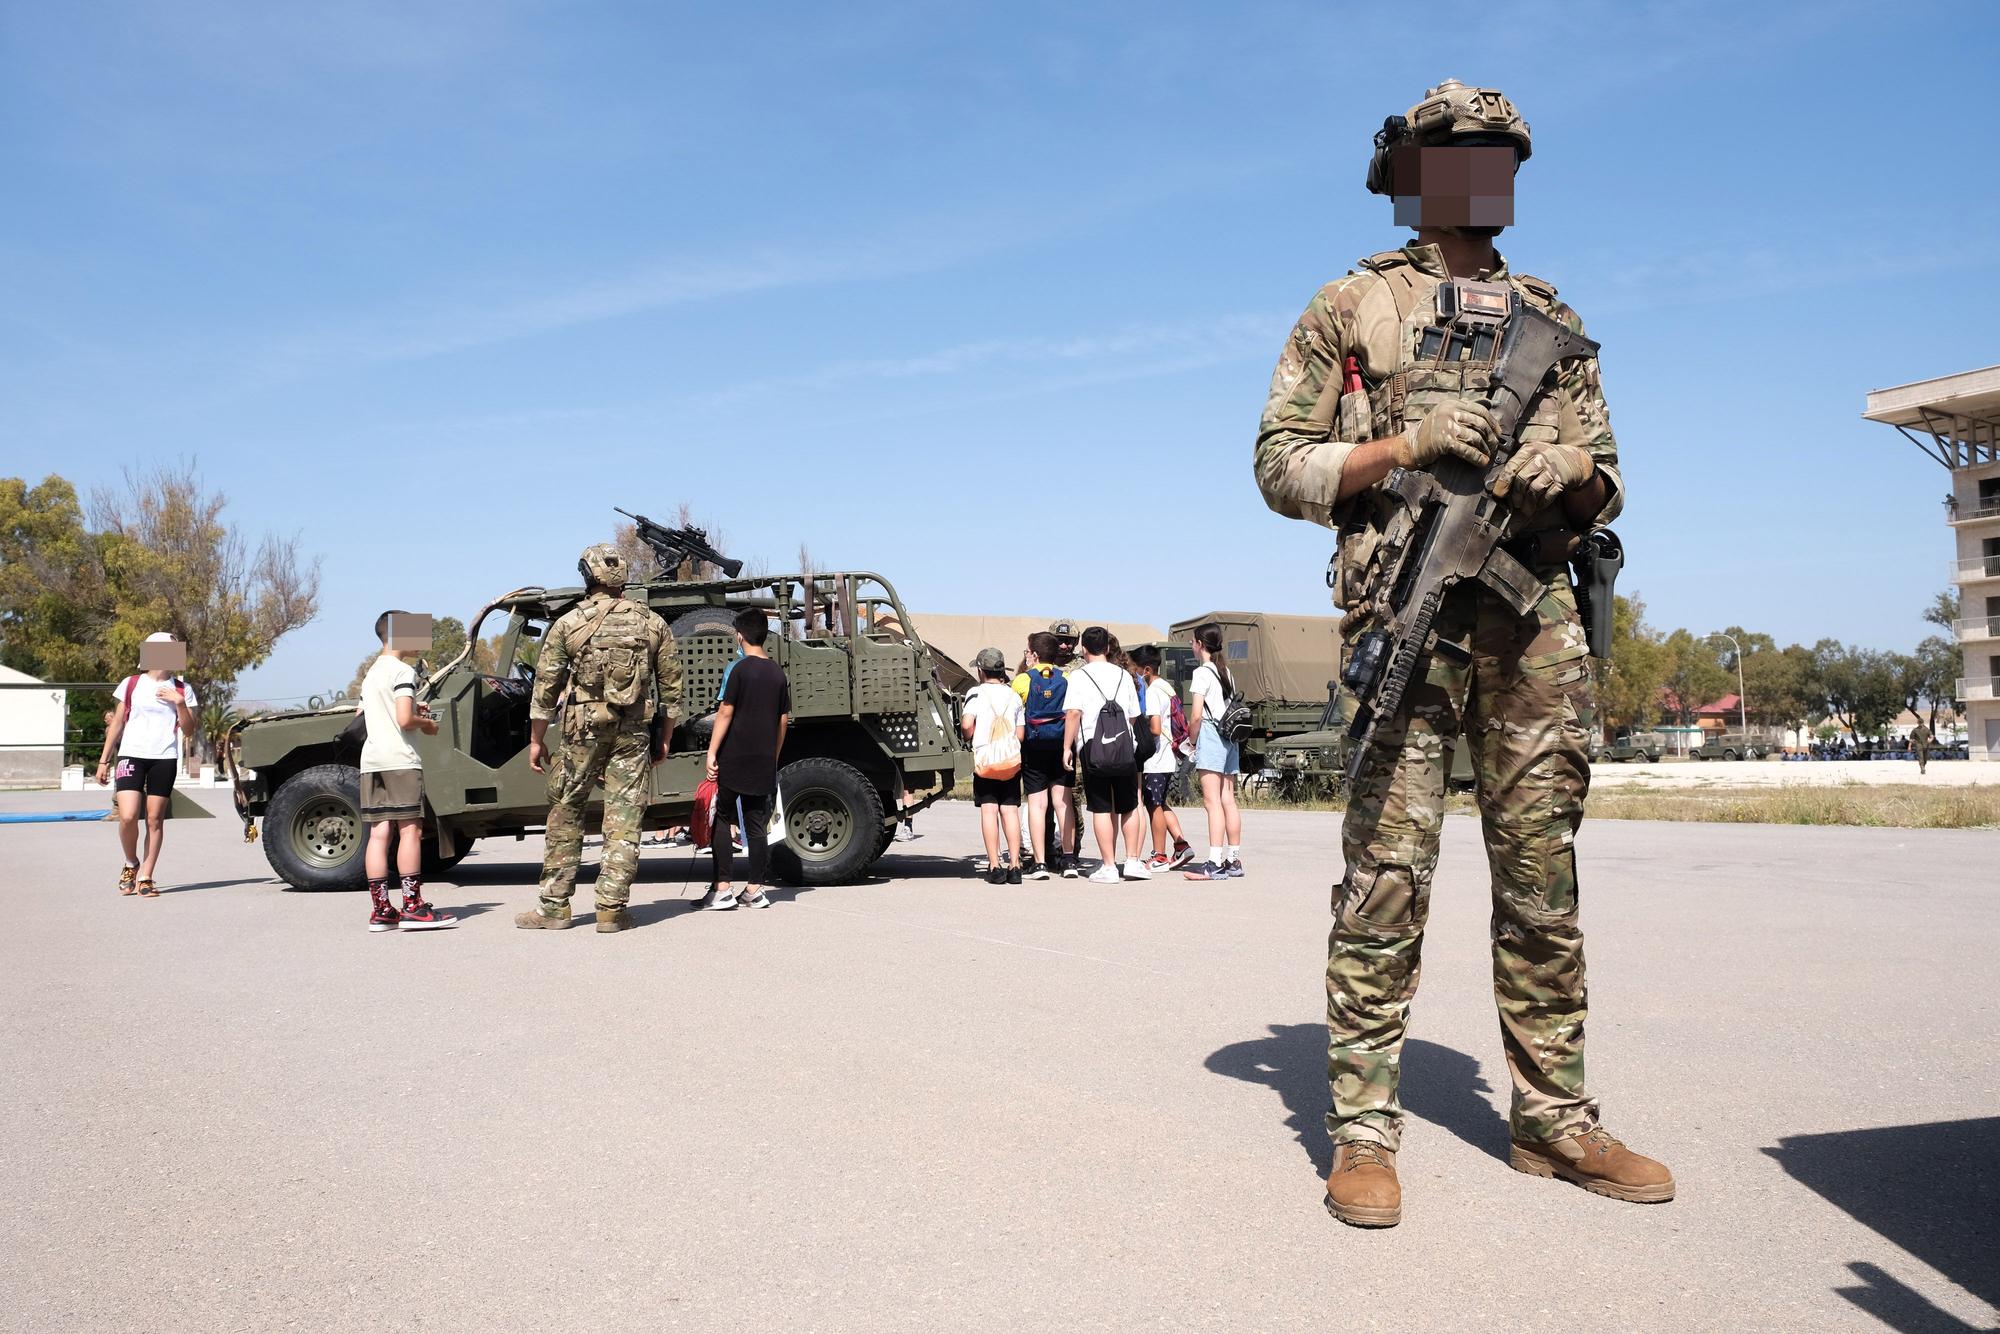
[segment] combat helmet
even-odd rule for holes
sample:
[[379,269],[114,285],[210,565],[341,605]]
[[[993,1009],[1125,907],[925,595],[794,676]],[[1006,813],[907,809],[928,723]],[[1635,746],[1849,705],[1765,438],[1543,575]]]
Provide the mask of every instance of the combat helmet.
[[1517,164],[1531,157],[1531,129],[1508,98],[1496,89],[1469,87],[1452,77],[1427,90],[1423,99],[1401,116],[1388,116],[1374,138],[1374,150],[1367,173],[1366,187],[1372,194],[1393,195],[1389,161],[1396,148],[1406,145],[1422,146],[1480,142],[1509,143],[1516,149]]
[[610,543],[598,543],[585,549],[578,560],[577,567],[586,582],[612,589],[621,589],[626,586],[630,571],[629,560]]

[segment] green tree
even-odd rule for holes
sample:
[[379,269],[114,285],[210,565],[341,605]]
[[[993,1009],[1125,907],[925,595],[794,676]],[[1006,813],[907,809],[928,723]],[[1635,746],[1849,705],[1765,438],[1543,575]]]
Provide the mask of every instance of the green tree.
[[1658,707],[1659,692],[1668,674],[1671,659],[1659,632],[1646,623],[1644,601],[1636,594],[1614,598],[1611,658],[1603,665],[1599,701],[1609,736],[1614,726],[1639,729],[1651,722]]
[[1675,629],[1665,641],[1668,665],[1664,683],[1672,696],[1672,711],[1683,726],[1694,723],[1696,710],[1734,689],[1735,673],[1724,670],[1716,641],[1696,636],[1684,629]]
[[103,568],[116,615],[100,636],[113,668],[136,661],[139,642],[155,631],[170,631],[188,645],[188,677],[202,698],[228,704],[240,672],[266,661],[281,636],[309,622],[317,611],[319,560],[302,558],[297,538],[265,535],[254,546],[223,517],[227,497],[207,490],[191,463],[126,473],[123,486],[94,492],[89,514],[99,533]]
[[72,484],[53,474],[31,488],[20,478],[0,478],[0,663],[46,680],[92,681],[109,679],[113,669],[103,638],[117,615],[106,580],[100,540],[86,528],[82,509]]
[[1961,616],[1961,598],[1957,589],[1953,588],[1936,594],[1922,616],[1926,622],[1940,626],[1949,632],[1953,630],[1955,621]]
[[1748,715],[1760,727],[1788,727],[1806,721],[1818,704],[1811,682],[1813,668],[1811,651],[1799,645],[1750,652],[1746,641],[1743,668],[1743,685]]
[[1895,655],[1841,644],[1834,639],[1819,640],[1812,651],[1827,713],[1841,724],[1858,745],[1863,735],[1875,736],[1902,710],[1904,695],[1904,675]]
[[1955,713],[1961,711],[1957,693],[1962,656],[1955,641],[1949,637],[1932,635],[1918,643],[1913,659],[1917,674],[1917,696],[1926,706],[1928,726],[1934,736],[1937,732],[1939,711],[1948,709]]

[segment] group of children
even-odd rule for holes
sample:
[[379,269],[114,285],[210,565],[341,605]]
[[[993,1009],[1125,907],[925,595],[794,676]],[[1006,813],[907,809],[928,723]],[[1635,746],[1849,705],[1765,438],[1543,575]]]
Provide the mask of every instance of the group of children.
[[[1220,627],[1205,623],[1190,636],[1196,660],[1185,717],[1173,686],[1159,678],[1159,650],[1144,645],[1127,654],[1104,627],[1059,622],[1029,638],[1027,656],[1011,675],[998,648],[983,649],[973,661],[981,682],[968,693],[960,721],[976,752],[973,790],[987,855],[983,873],[993,885],[1083,876],[1078,788],[1101,860],[1086,878],[1101,885],[1148,878],[1178,868],[1192,881],[1241,878],[1241,821],[1235,798],[1235,777],[1240,770],[1239,746],[1218,726],[1235,691],[1223,659]],[[1208,856],[1197,865],[1168,796],[1181,762],[1191,762],[1199,777],[1208,826]]]

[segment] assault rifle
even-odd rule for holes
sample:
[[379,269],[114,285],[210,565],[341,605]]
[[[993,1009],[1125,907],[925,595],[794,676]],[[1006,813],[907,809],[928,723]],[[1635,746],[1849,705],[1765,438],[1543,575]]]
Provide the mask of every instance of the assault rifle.
[[1524,303],[1518,293],[1509,293],[1509,310],[1484,399],[1499,428],[1497,448],[1486,470],[1449,455],[1424,470],[1396,468],[1382,485],[1400,503],[1384,534],[1378,590],[1372,601],[1376,624],[1359,637],[1341,678],[1358,706],[1348,732],[1354,743],[1340,788],[1351,791],[1374,746],[1382,723],[1398,716],[1407,688],[1428,654],[1435,650],[1455,662],[1469,662],[1472,647],[1436,637],[1435,622],[1448,591],[1464,579],[1480,580],[1519,616],[1528,613],[1544,595],[1543,581],[1502,545],[1518,534],[1519,511],[1487,489],[1516,449],[1528,406],[1552,370],[1564,360],[1595,355],[1600,345]]
[[743,562],[725,557],[711,545],[704,530],[693,527],[668,528],[640,515],[614,507],[614,511],[632,520],[639,540],[653,552],[663,573],[671,577],[689,560],[717,566],[728,579],[740,576]]

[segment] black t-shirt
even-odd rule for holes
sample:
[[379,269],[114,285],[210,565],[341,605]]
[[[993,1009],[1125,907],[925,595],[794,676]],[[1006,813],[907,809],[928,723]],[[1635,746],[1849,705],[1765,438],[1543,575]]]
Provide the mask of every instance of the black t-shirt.
[[767,658],[745,656],[731,669],[721,702],[734,708],[731,723],[718,752],[719,783],[732,791],[748,795],[770,794],[776,790],[778,725],[780,717],[791,711],[788,681],[781,667]]

